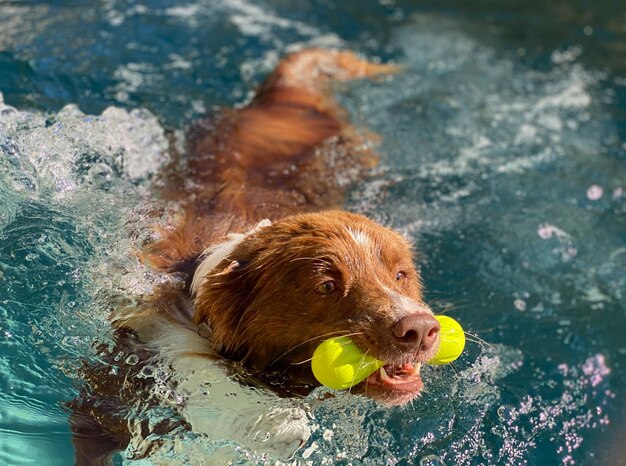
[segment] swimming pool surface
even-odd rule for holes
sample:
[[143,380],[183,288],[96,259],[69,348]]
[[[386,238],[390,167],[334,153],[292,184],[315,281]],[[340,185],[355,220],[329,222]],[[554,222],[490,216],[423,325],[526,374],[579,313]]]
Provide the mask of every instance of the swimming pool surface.
[[[298,46],[348,47],[368,57],[405,64],[405,72],[391,78],[339,86],[339,98],[354,122],[382,135],[382,165],[350,193],[346,207],[399,229],[416,242],[428,300],[437,311],[447,311],[484,342],[473,341],[454,367],[424,370],[428,390],[420,400],[405,408],[384,409],[366,400],[345,397],[312,406],[317,430],[290,462],[317,465],[626,464],[626,74],[626,8],[622,2],[520,1],[430,1],[388,0],[353,2],[297,0],[84,1],[1,1],[0,6],[0,264],[0,465],[71,465],[74,456],[65,405],[81,386],[76,375],[84,361],[95,360],[94,344],[110,342],[112,334],[106,317],[114,301],[149,292],[163,278],[140,266],[132,253],[150,237],[151,175],[167,160],[168,132],[180,137],[191,120],[219,105],[241,105],[281,55]],[[172,452],[158,464],[212,464],[217,450],[237,464],[275,464],[271,452],[191,433],[177,434],[184,451]],[[116,455],[115,464],[151,464],[129,449]]]

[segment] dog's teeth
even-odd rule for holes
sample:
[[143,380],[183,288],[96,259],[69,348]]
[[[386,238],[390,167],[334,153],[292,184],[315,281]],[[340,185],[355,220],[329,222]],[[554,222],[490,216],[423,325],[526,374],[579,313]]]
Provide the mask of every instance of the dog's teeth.
[[381,380],[386,381],[391,381],[391,379],[382,366],[379,370]]
[[420,371],[422,365],[421,363],[417,363],[413,366],[412,375],[417,375],[421,372]]

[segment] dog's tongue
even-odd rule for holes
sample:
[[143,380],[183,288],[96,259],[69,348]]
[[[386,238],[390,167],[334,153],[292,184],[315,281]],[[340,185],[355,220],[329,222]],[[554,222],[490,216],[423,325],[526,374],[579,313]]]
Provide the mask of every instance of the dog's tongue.
[[389,390],[393,390],[411,392],[419,391],[423,385],[420,375],[421,363],[416,364],[386,365],[382,367],[367,378],[367,382],[368,386],[381,386]]

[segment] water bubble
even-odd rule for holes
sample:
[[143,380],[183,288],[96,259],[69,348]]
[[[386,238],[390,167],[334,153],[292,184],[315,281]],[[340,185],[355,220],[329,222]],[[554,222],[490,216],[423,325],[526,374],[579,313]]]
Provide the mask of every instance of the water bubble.
[[149,365],[147,365],[142,368],[138,375],[139,377],[146,378],[150,378],[154,377],[157,371],[156,367]]
[[126,358],[125,363],[129,365],[136,365],[139,361],[139,357],[133,353]]
[[445,462],[442,458],[438,456],[433,454],[434,455],[428,455],[421,458],[420,457],[419,466],[446,466]]
[[254,440],[261,443],[265,443],[269,441],[271,437],[271,436],[270,432],[266,431],[256,431],[253,436]]
[[540,225],[537,232],[540,238],[546,240],[546,239],[550,239],[553,235],[553,227],[550,225]]
[[172,403],[179,405],[184,403],[185,399],[185,398],[180,392],[173,390],[169,389],[165,391],[165,398]]
[[602,198],[604,193],[604,189],[601,186],[597,185],[592,185],[587,189],[586,194],[588,199],[594,201],[596,201]]
[[62,339],[62,343],[68,346],[78,346],[81,342],[81,338],[78,336],[66,336]]
[[540,224],[538,228],[537,232],[540,238],[546,240],[551,238],[555,236],[561,241],[565,241],[570,239],[570,235],[565,231],[558,227],[554,225],[549,224]]
[[501,405],[497,410],[497,414],[501,421],[502,421],[509,425],[515,421],[518,415],[517,411],[513,406],[509,405]]
[[94,185],[96,187],[104,188],[108,186],[112,180],[115,174],[113,169],[109,165],[102,163],[92,165],[84,178],[87,183]]

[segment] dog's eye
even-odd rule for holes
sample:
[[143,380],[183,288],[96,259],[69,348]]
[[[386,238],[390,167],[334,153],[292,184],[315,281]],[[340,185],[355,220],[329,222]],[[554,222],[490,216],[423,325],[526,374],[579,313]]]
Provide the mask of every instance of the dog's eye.
[[329,280],[322,283],[315,288],[315,292],[321,295],[328,295],[334,292],[336,288],[336,284],[333,280]]
[[405,281],[407,277],[406,273],[402,271],[398,271],[396,275],[396,281],[401,283]]

